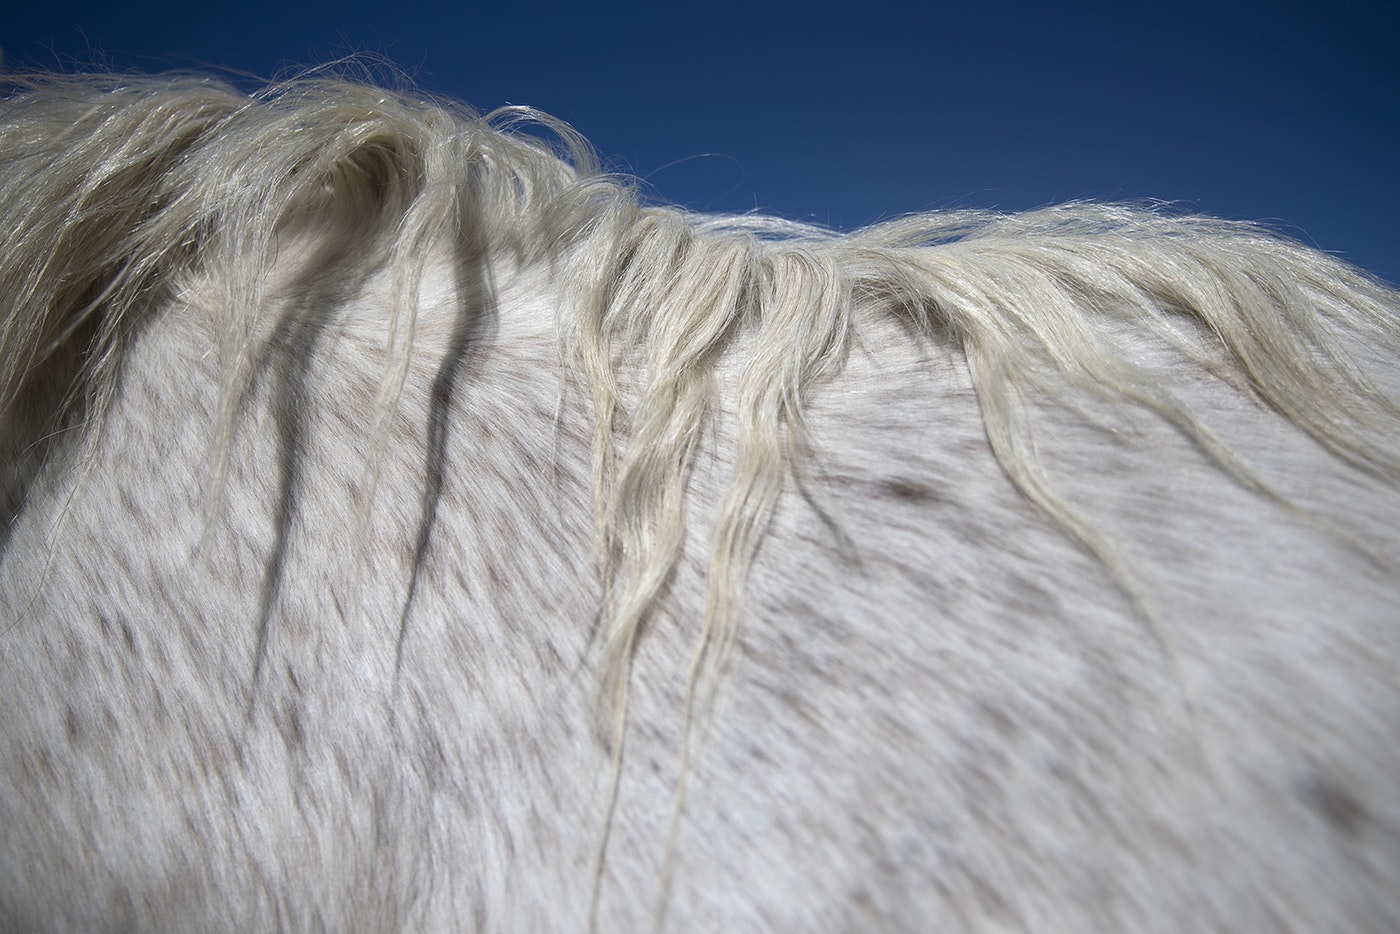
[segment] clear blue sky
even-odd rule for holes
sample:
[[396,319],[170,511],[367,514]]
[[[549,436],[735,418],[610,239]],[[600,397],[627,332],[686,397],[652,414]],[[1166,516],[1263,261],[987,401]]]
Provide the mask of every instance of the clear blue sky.
[[657,197],[707,211],[764,211],[846,228],[919,209],[953,205],[1018,210],[1075,198],[1176,200],[1205,213],[1275,222],[1300,238],[1400,283],[1400,5],[1346,2],[1242,5],[1120,1],[1079,4],[919,3],[766,4],[703,0],[632,7],[501,1],[419,12],[404,2],[311,4],[115,3],[26,4],[0,24],[8,68],[107,65],[145,70],[217,67],[260,75],[283,74],[353,52],[372,52],[396,63],[422,87],[488,109],[507,102],[531,104],[572,122],[614,167],[645,177]]

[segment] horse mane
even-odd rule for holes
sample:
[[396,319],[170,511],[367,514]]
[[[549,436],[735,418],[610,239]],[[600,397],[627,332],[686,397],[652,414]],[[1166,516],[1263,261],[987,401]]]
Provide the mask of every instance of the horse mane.
[[[748,564],[784,478],[802,466],[805,400],[811,387],[842,363],[861,306],[880,305],[920,338],[950,338],[967,360],[994,454],[1011,480],[1069,532],[1110,562],[1112,550],[1054,497],[1015,423],[1018,398],[1055,378],[1146,407],[1169,419],[1233,469],[1244,470],[1192,414],[1128,359],[1100,339],[1085,310],[1130,319],[1178,345],[1183,321],[1204,325],[1254,393],[1340,456],[1393,478],[1397,469],[1367,438],[1376,412],[1395,409],[1345,360],[1326,327],[1379,333],[1394,326],[1395,292],[1363,272],[1257,225],[1175,214],[1159,206],[1078,203],[1011,216],[971,209],[915,214],[848,234],[760,216],[706,216],[641,204],[631,181],[604,174],[588,145],[569,127],[527,108],[507,108],[482,116],[465,107],[356,83],[315,78],[279,83],[249,96],[206,77],[13,77],[0,128],[0,223],[13,232],[0,266],[0,285],[9,300],[0,322],[0,417],[12,417],[26,389],[57,359],[73,359],[63,412],[79,408],[94,433],[116,389],[124,348],[145,316],[196,271],[218,283],[227,314],[221,339],[222,405],[213,442],[215,503],[269,281],[285,244],[309,233],[323,246],[315,261],[347,256],[393,270],[397,293],[384,326],[389,356],[374,421],[382,435],[412,353],[417,277],[435,243],[490,264],[547,265],[568,288],[575,314],[560,319],[562,359],[576,362],[594,402],[598,545],[610,604],[606,671],[613,692],[623,692],[630,653],[685,538],[685,481],[710,406],[718,359],[743,344],[737,470],[716,524],[703,654],[731,636]],[[624,359],[645,377],[620,448],[619,373]],[[564,145],[559,153],[519,129],[543,125]]]

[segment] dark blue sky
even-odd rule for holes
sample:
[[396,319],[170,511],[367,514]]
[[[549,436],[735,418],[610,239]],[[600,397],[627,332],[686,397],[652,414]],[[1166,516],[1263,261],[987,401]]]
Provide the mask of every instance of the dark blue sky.
[[1229,217],[1270,220],[1299,237],[1400,283],[1400,13],[1394,4],[1344,2],[1240,5],[1118,1],[1080,4],[911,3],[771,4],[700,0],[645,7],[497,1],[418,11],[407,4],[179,3],[31,5],[0,23],[0,38],[9,68],[108,65],[146,70],[216,66],[261,75],[281,74],[357,51],[391,59],[426,90],[462,98],[484,110],[506,102],[531,104],[574,123],[614,167],[645,177],[657,197],[704,210],[761,210],[845,228],[932,206],[976,206],[1018,210],[1075,198],[1177,200],[1196,210]]

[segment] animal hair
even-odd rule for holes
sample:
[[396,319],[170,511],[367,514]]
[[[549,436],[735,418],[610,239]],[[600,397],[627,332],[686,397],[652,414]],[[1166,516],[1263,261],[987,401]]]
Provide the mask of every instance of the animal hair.
[[[104,442],[133,348],[178,303],[213,320],[218,384],[203,482],[209,543],[224,518],[236,440],[267,372],[269,346],[309,320],[329,278],[349,296],[380,273],[390,283],[380,330],[383,367],[372,399],[357,415],[366,441],[357,528],[371,540],[374,503],[421,343],[422,284],[444,251],[484,289],[483,306],[496,307],[497,281],[540,270],[558,294],[553,325],[561,396],[581,392],[591,414],[594,540],[601,597],[598,678],[612,751],[608,817],[618,802],[634,668],[689,550],[706,546],[704,604],[694,608],[668,853],[676,847],[694,722],[712,708],[744,626],[784,627],[782,619],[748,620],[745,595],[785,496],[800,495],[838,545],[845,519],[821,488],[821,445],[809,427],[815,399],[874,341],[872,315],[896,326],[911,348],[948,348],[970,378],[989,450],[1011,484],[1068,538],[1108,568],[1168,657],[1175,651],[1138,579],[1145,572],[1082,507],[1069,505],[1037,453],[1037,439],[1054,430],[1038,400],[1133,410],[1162,420],[1255,495],[1294,508],[1172,385],[1113,339],[1114,328],[1131,328],[1304,432],[1337,459],[1393,489],[1400,477],[1390,436],[1400,411],[1348,348],[1396,341],[1396,292],[1364,272],[1258,225],[1183,214],[1169,206],[1077,203],[1012,215],[980,210],[940,210],[844,233],[760,216],[706,216],[642,203],[632,181],[603,172],[587,144],[565,124],[520,106],[481,115],[455,103],[316,76],[273,85],[249,95],[203,76],[12,77],[0,120],[0,221],[9,239],[0,267],[0,422],[27,442],[5,505],[18,514],[29,482],[56,458],[83,465]],[[732,439],[731,472],[714,504],[696,503],[693,481],[717,439]],[[255,690],[266,675],[278,589],[267,588],[247,679]],[[396,667],[415,637],[404,609]],[[1394,564],[1384,545],[1357,545],[1380,565]],[[1331,535],[1330,517],[1299,507],[1299,514]],[[591,905],[597,907],[607,854],[599,853]],[[11,601],[9,627],[26,627],[25,604]],[[419,555],[434,532],[423,524]]]

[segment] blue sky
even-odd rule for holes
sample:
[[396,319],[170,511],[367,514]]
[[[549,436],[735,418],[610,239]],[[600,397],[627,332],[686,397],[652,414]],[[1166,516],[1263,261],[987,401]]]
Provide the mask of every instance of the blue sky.
[[642,176],[656,197],[702,210],[767,212],[847,228],[929,207],[972,206],[1019,210],[1076,198],[1173,200],[1209,214],[1273,222],[1294,235],[1400,283],[1400,9],[1379,3],[1205,4],[1124,0],[1078,4],[920,3],[769,4],[703,0],[647,6],[507,2],[416,8],[408,4],[116,3],[30,4],[0,25],[8,68],[108,65],[145,70],[218,67],[266,77],[359,51],[392,60],[426,90],[461,98],[484,110],[505,103],[530,104],[568,120],[589,138],[612,167]]

